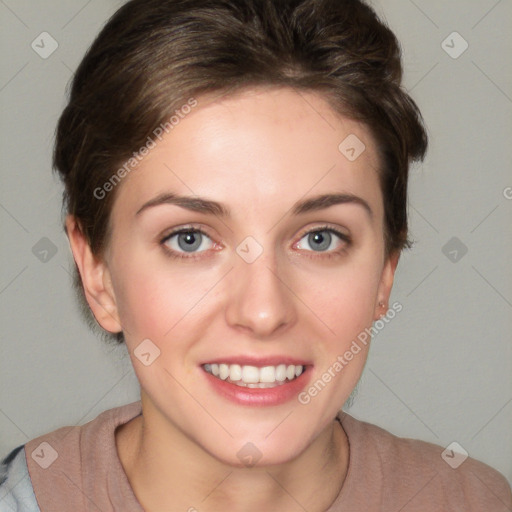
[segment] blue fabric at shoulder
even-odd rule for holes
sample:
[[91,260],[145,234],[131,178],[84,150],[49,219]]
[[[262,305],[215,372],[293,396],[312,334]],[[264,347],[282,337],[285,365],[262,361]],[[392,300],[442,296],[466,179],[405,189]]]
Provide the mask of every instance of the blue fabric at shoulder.
[[28,470],[26,463],[24,445],[20,445],[9,453],[0,463],[0,512],[40,512],[34,493]]

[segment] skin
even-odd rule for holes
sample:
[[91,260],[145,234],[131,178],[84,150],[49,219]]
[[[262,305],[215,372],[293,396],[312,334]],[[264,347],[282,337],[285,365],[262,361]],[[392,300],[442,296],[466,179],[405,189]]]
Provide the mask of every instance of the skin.
[[[143,415],[116,429],[116,442],[120,459],[137,498],[146,510],[253,511],[325,511],[339,494],[348,468],[349,452],[347,437],[335,417],[360,379],[369,349],[365,348],[306,406],[293,399],[283,405],[258,407],[233,404],[209,387],[199,363],[225,356],[285,354],[312,362],[312,384],[349,348],[353,340],[385,312],[394,277],[399,254],[385,255],[383,202],[377,174],[379,163],[372,135],[364,125],[337,115],[320,95],[270,87],[253,89],[222,98],[198,97],[199,105],[176,126],[120,184],[111,217],[112,236],[103,258],[93,256],[74,218],[67,217],[68,236],[90,306],[100,326],[112,332],[124,331],[130,356],[140,384]],[[144,203],[165,192],[201,196],[221,203],[230,209],[231,217],[195,212],[167,203],[136,213]],[[295,202],[318,195],[335,192],[353,194],[367,202],[373,214],[357,203],[347,203],[297,215],[290,213]],[[164,247],[180,251],[177,236],[163,244],[161,240],[174,229],[191,225],[208,233],[195,253],[180,252],[185,258],[169,258]],[[318,249],[306,234],[327,225],[351,236],[351,244],[333,235],[328,251]],[[365,143],[367,149],[352,163],[337,148],[350,133]],[[235,250],[247,236],[255,238],[264,251],[253,263],[246,263]],[[133,351],[147,337],[162,351],[150,366],[142,365]],[[255,466],[247,469],[236,454],[249,441],[263,454]]]

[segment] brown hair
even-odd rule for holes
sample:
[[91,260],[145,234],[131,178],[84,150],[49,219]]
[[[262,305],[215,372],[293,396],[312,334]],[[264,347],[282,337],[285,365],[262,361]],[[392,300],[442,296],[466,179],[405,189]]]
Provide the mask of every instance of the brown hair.
[[[153,136],[156,127],[167,122],[178,108],[203,93],[237,91],[251,86],[268,85],[321,93],[335,111],[366,124],[374,135],[381,160],[379,172],[385,212],[385,240],[387,253],[410,246],[407,234],[407,192],[408,170],[411,161],[423,159],[427,146],[427,138],[421,115],[415,103],[402,88],[401,50],[396,37],[367,4],[359,0],[131,0],[119,9],[100,32],[80,64],[72,81],[69,102],[59,120],[54,151],[54,166],[64,182],[64,209],[76,218],[93,252],[100,257],[109,240],[109,219],[118,186],[108,187],[108,194],[98,193],[124,163]],[[91,326],[94,322],[84,298],[80,277],[76,271],[75,281]],[[113,337],[120,342],[124,339],[120,333]]]

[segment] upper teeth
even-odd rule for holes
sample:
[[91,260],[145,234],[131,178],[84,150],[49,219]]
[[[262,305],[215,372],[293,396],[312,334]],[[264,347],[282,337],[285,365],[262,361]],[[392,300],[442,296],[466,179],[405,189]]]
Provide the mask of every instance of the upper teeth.
[[284,382],[286,379],[291,380],[301,375],[304,369],[303,365],[289,365],[281,364],[277,366],[267,366],[260,368],[253,366],[246,365],[242,366],[237,364],[230,365],[226,364],[206,364],[203,366],[206,371],[223,380],[228,378],[232,381],[241,381],[247,384],[254,383],[265,383]]

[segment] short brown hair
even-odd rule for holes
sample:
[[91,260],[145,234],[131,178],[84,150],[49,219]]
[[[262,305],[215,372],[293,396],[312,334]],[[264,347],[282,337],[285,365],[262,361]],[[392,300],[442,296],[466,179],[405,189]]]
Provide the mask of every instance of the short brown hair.
[[[64,182],[64,209],[76,218],[93,252],[100,256],[109,240],[109,219],[118,186],[102,197],[95,194],[151,135],[156,127],[167,121],[176,109],[193,97],[212,92],[235,92],[252,86],[267,85],[321,93],[336,112],[365,123],[375,138],[381,162],[379,174],[384,203],[385,243],[387,253],[409,247],[407,220],[407,187],[409,163],[424,157],[427,147],[427,138],[419,108],[402,87],[401,49],[395,35],[377,16],[372,7],[358,0],[132,0],[121,7],[106,24],[89,49],[77,70],[71,85],[69,101],[59,120],[54,151],[54,166]],[[75,283],[84,298],[80,278],[76,272]],[[114,338],[122,342],[122,332]]]

